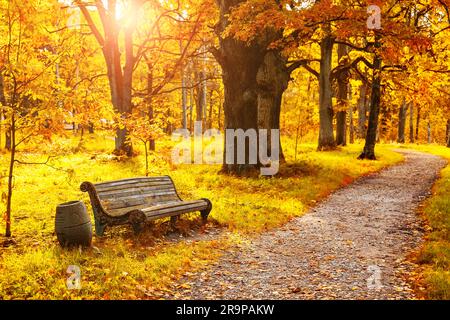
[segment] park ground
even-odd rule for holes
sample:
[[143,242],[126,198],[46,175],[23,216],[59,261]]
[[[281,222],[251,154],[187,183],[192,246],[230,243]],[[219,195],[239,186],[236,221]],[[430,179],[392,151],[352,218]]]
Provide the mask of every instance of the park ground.
[[[237,177],[218,174],[220,166],[200,165],[173,165],[169,162],[171,142],[158,143],[156,154],[150,156],[150,175],[171,175],[180,194],[185,199],[210,198],[214,206],[208,225],[202,226],[198,214],[185,215],[178,223],[175,233],[164,219],[150,226],[138,237],[126,226],[109,229],[103,238],[93,237],[93,248],[64,250],[59,247],[54,232],[55,205],[71,200],[81,199],[88,203],[88,197],[78,189],[82,181],[96,182],[143,175],[145,171],[143,151],[138,149],[138,156],[130,160],[122,160],[110,155],[114,142],[105,135],[98,134],[84,137],[82,142],[79,137],[56,138],[44,148],[46,153],[36,151],[36,147],[21,151],[19,159],[31,162],[45,161],[48,155],[57,155],[45,165],[17,165],[13,202],[12,239],[0,247],[0,299],[150,299],[160,297],[162,292],[174,290],[172,284],[182,277],[207,268],[221,257],[229,248],[267,231],[283,226],[292,219],[301,215],[338,188],[348,185],[358,178],[403,161],[403,156],[392,150],[400,147],[417,149],[450,159],[450,149],[434,145],[400,145],[382,144],[377,146],[378,161],[356,161],[363,145],[355,144],[329,152],[316,152],[314,143],[301,143],[296,160],[289,150],[295,150],[292,140],[283,140],[287,161],[276,178]],[[420,264],[416,279],[418,289],[424,298],[450,299],[449,249],[450,205],[450,168],[446,167],[433,188],[433,196],[424,202],[420,212],[428,225],[425,245],[410,257]],[[82,273],[81,290],[68,290],[66,284],[68,265],[79,265]],[[9,156],[3,152],[0,156],[1,191],[6,190],[6,170]]]

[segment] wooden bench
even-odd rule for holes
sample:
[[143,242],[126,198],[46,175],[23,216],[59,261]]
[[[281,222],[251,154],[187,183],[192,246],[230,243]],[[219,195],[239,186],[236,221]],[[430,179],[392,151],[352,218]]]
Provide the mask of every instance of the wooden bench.
[[88,192],[94,213],[96,234],[102,236],[106,227],[118,225],[129,224],[132,226],[135,233],[139,233],[146,222],[170,216],[172,225],[181,214],[199,211],[205,223],[212,208],[211,200],[205,199],[190,201],[184,201],[179,197],[172,179],[168,176],[162,176],[160,177],[143,177],[111,181],[94,184],[90,182],[83,182],[80,187],[81,191]]

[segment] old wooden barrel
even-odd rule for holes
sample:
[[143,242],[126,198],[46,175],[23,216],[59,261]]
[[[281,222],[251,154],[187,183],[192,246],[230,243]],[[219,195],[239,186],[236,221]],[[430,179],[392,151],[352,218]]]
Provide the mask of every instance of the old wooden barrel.
[[92,227],[90,218],[87,212],[86,207],[82,201],[72,201],[58,205],[56,210],[55,225],[55,229],[59,243],[64,247],[75,246],[90,246],[92,238]]

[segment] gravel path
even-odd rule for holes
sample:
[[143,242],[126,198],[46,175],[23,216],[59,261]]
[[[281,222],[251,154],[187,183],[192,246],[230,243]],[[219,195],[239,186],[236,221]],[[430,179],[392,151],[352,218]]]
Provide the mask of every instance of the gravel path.
[[351,185],[336,192],[304,216],[293,220],[281,228],[264,234],[228,253],[207,271],[185,277],[173,288],[176,295],[165,298],[190,299],[415,299],[414,294],[404,276],[415,267],[406,261],[405,256],[420,245],[423,234],[422,223],[416,213],[419,204],[427,197],[440,169],[447,163],[439,157],[412,151],[398,150],[405,155],[405,163],[384,170],[378,174],[360,179]]

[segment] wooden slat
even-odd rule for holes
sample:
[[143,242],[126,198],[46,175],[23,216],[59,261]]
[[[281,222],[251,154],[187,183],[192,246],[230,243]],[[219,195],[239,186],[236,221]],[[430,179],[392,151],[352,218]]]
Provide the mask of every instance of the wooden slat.
[[147,204],[147,206],[153,206],[155,202],[166,202],[176,200],[178,200],[178,198],[174,192],[159,192],[157,193],[153,193],[146,196],[138,195],[130,197],[126,197],[118,199],[101,200],[103,206],[110,210],[113,209],[124,208],[122,207],[132,206],[136,203],[141,204]]
[[102,204],[110,209],[117,208],[116,203],[124,203],[128,202],[131,203],[135,203],[137,199],[148,205],[148,207],[153,206],[157,203],[164,203],[172,201],[180,201],[176,194],[171,194],[163,194],[155,195],[155,194],[144,196],[136,196],[124,198],[116,199],[111,199],[101,200]]
[[[137,210],[141,210],[149,207],[149,205],[148,204],[144,204],[142,205],[141,205],[130,207],[116,209],[108,210],[108,212],[111,216],[118,217],[122,216],[132,211]],[[169,203],[168,201],[164,201],[162,202],[155,202],[155,206]],[[170,203],[182,202],[179,200],[170,201],[172,202]]]
[[147,220],[154,220],[162,218],[162,217],[173,216],[190,212],[205,210],[207,207],[206,203],[204,206],[194,205],[184,206],[175,208],[171,208],[162,210],[145,212],[145,214],[147,218]]
[[158,177],[146,177],[130,178],[117,180],[111,181],[102,182],[94,184],[97,188],[98,185],[99,187],[107,185],[118,185],[136,182],[147,181],[171,181],[171,179],[167,176],[160,176]]
[[172,212],[175,213],[194,211],[198,211],[203,210],[207,208],[206,202],[202,201],[188,201],[186,202],[181,202],[176,204],[151,207],[142,209],[142,210],[146,216],[151,216],[163,214]]
[[192,201],[182,201],[174,203],[164,204],[154,206],[141,210],[145,213],[151,211],[163,209],[168,209],[173,208],[178,206],[189,205],[196,205],[200,206],[203,205],[207,206],[207,204],[205,201],[201,200],[196,200]]
[[128,213],[135,210],[142,210],[145,215],[149,218],[161,216],[170,216],[184,213],[188,212],[199,211],[203,210],[207,208],[207,203],[201,200],[197,201],[174,201],[170,203],[160,203],[150,207],[146,205],[141,205],[130,207],[123,208],[119,209],[114,209],[108,212],[113,216],[119,217]]
[[102,192],[98,193],[100,199],[104,200],[109,199],[120,199],[120,198],[137,196],[141,195],[142,196],[150,195],[157,192],[169,192],[176,193],[175,188],[172,186],[167,185],[162,187],[158,186],[151,187],[133,188],[122,190],[117,190],[106,192]]
[[120,190],[124,190],[132,188],[145,187],[170,186],[168,185],[173,186],[172,182],[166,181],[143,181],[139,182],[135,182],[126,184],[118,185],[106,185],[98,187],[97,186],[95,187],[98,194],[99,193]]

